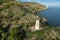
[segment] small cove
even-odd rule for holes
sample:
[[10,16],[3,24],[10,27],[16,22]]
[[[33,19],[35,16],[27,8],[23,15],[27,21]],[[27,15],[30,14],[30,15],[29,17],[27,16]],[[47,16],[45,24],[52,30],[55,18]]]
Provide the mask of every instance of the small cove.
[[45,10],[38,12],[38,15],[46,18],[49,25],[52,26],[60,26],[60,7],[58,6],[49,6],[47,10]]

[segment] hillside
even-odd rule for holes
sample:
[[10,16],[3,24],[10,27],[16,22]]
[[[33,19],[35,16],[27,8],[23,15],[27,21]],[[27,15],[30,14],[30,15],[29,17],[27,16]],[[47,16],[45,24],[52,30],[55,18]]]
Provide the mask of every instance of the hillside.
[[[34,2],[16,2],[16,1],[11,1],[11,2],[4,3],[0,5],[0,40],[22,40],[23,38],[25,38],[24,40],[60,40],[60,35],[59,32],[60,32],[60,28],[59,27],[52,27],[47,25],[43,25],[43,24],[41,24],[41,28],[43,29],[41,31],[31,32],[29,31],[28,27],[30,27],[35,25],[35,21],[36,21],[36,19],[40,19],[40,17],[37,15],[37,11],[41,11],[41,10],[44,10],[48,8],[45,6]],[[23,26],[23,29],[22,29]],[[22,31],[22,30],[24,30]],[[38,17],[37,17],[38,16]]]
[[23,24],[21,23],[27,24],[32,22],[33,24],[33,21],[37,19],[36,15],[37,17],[36,12],[39,10],[41,10],[47,7],[45,6],[43,6],[38,4],[37,6],[37,4],[26,2],[28,3],[17,2],[11,1],[13,2],[1,4],[0,7],[0,19],[1,23],[6,27],[9,23],[13,28],[15,26],[13,25],[18,25]]
[[[39,17],[37,17],[38,16],[36,12],[44,9],[46,9],[46,6],[40,4],[40,5],[36,3],[31,3],[31,2],[16,2],[16,1],[5,2],[5,3],[2,3],[0,4],[0,40],[20,40],[20,37],[22,37],[21,40],[22,40],[22,38],[24,38],[25,36],[24,37],[22,35],[23,35],[27,33],[24,33],[23,31],[21,31],[22,28],[19,28],[20,26],[23,26],[23,30],[25,30],[26,32],[30,32],[28,31],[29,29],[27,29],[27,27],[30,27],[35,25],[35,20],[38,19]],[[22,34],[20,34],[20,31]],[[21,35],[21,36],[18,36],[18,35]],[[16,35],[14,36],[14,35]],[[13,30],[13,31],[12,30]],[[28,39],[28,38],[27,39]]]

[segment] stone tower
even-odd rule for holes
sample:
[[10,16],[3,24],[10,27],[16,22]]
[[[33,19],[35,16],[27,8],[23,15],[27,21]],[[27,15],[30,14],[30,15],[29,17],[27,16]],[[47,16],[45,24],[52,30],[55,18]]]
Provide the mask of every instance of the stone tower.
[[39,24],[40,26],[40,20],[38,19],[37,18],[35,26],[35,30],[40,30]]

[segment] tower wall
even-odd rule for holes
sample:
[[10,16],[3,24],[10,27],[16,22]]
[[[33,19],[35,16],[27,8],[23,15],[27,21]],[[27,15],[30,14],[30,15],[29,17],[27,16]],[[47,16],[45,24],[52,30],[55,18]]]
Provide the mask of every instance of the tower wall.
[[39,30],[40,29],[39,26],[39,22],[40,24],[39,20],[36,20],[35,29],[35,30]]

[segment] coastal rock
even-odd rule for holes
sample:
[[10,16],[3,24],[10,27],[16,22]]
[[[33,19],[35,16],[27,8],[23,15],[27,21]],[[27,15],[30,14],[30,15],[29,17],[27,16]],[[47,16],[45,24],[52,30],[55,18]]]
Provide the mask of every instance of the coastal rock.
[[42,17],[40,21],[41,23],[47,25],[48,23],[46,18],[44,17]]

